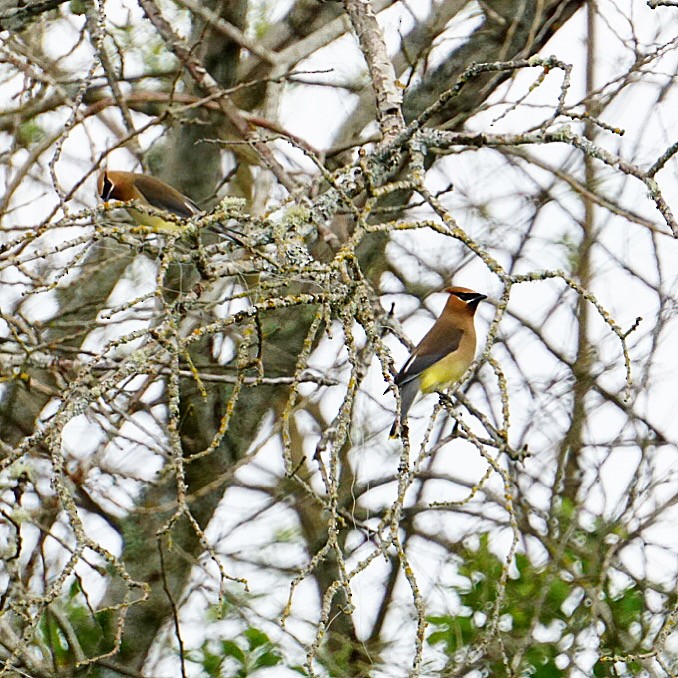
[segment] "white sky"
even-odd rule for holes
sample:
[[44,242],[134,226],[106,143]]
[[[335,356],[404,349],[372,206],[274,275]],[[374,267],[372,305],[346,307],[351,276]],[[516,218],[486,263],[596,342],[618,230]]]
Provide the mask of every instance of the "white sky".
[[[656,295],[610,258],[609,252],[650,281],[657,279],[650,248],[657,247],[669,291],[675,295],[678,269],[675,240],[666,236],[652,242],[645,228],[598,210],[600,241],[609,251],[594,250],[596,274],[592,290],[622,328],[628,329],[639,315],[644,318],[637,334],[630,337],[634,374],[643,376],[643,361],[657,308]],[[483,149],[450,156],[429,173],[428,186],[435,191],[452,182],[456,189],[445,197],[445,204],[474,239],[489,246],[503,265],[509,260],[500,248],[516,240],[531,213],[521,194],[527,187],[522,173],[508,170],[495,151]],[[535,396],[528,394],[501,347],[493,353],[509,370],[513,442],[527,440],[533,453],[523,468],[535,477],[549,478],[553,472],[553,447],[563,425],[562,405],[551,383],[556,367],[552,359],[508,318],[503,326],[525,358],[523,368],[531,383],[544,389]],[[678,135],[675,91],[669,90],[658,107],[649,87],[636,84],[604,111],[603,121],[626,130],[622,138],[602,131],[596,143],[640,165],[650,164]],[[256,520],[237,525],[260,508],[262,497],[238,488],[228,490],[207,535],[227,553],[249,552],[294,566],[305,559],[296,540],[268,547],[271,534],[291,529],[290,513],[278,504]],[[652,11],[642,2],[598,2],[608,24],[599,21],[598,83],[607,82],[626,70],[628,57],[615,34],[650,44],[668,41],[675,31],[677,13],[668,7]],[[381,397],[385,384],[376,360],[365,383],[363,421],[357,422],[352,461],[362,481],[396,471],[399,459],[396,444],[386,440],[395,403],[391,394]],[[328,144],[333,128],[351,111],[356,101],[336,88],[290,86],[281,104],[281,124],[318,148]],[[675,349],[678,329],[674,317],[669,323],[653,359],[647,390],[639,397],[645,415],[673,441],[677,439],[678,365]],[[521,262],[521,271],[567,267],[567,253],[557,242],[569,233],[576,242],[579,233],[571,215],[581,216],[580,198],[561,189],[561,206],[551,205],[539,218],[533,245]],[[562,283],[552,280],[514,287],[509,309],[539,326],[542,322],[555,345],[572,354],[574,336],[565,315],[547,319],[545,313],[564,291]],[[498,105],[469,121],[469,129],[494,133],[524,130],[552,112],[563,74],[554,70],[518,109],[495,121],[503,109]],[[614,515],[637,464],[637,452],[620,446],[600,459],[593,448],[589,452],[591,468],[599,465],[602,482],[593,485],[587,506],[592,514]],[[678,572],[678,536],[671,513],[644,536],[659,546],[641,549],[637,542],[626,549],[622,558],[629,570],[673,582]],[[113,136],[94,120],[70,134],[56,172],[65,189],[91,167],[92,160],[113,143]],[[455,574],[443,551],[429,543],[414,550],[411,561],[431,613],[454,611],[457,603],[441,585]],[[406,261],[406,249],[415,247],[417,256],[442,274],[453,271],[466,254],[459,243],[429,232],[396,235],[388,253],[396,263]],[[575,104],[584,93],[585,16],[581,11],[543,50],[573,65],[568,104]],[[264,619],[276,616],[287,599],[288,588],[273,575],[225,557],[226,570],[233,575],[247,577],[256,593],[270,593],[255,604],[261,623],[275,637],[279,630]],[[299,68],[333,69],[327,80],[343,82],[362,72],[353,37],[345,37],[321,51]],[[660,224],[658,214],[640,182],[622,180],[608,168],[598,167],[607,197]],[[487,464],[472,447],[455,441],[436,458],[434,466],[472,484],[482,478]],[[640,516],[675,492],[676,448],[668,445],[656,451],[650,461],[653,477],[662,482],[637,503]],[[374,598],[386,570],[379,558],[354,580],[355,620],[363,632],[372,624]],[[604,379],[607,389],[623,391],[624,370],[618,341],[592,312],[591,330],[601,361],[614,367]],[[55,202],[55,195],[36,181],[5,220],[5,225],[38,224]],[[307,581],[297,589],[288,631],[306,643],[313,639],[317,597]],[[273,437],[239,474],[240,481],[273,483],[282,471],[279,442]],[[64,448],[79,459],[99,444],[98,428],[85,416],[73,420],[64,432]],[[454,281],[499,298],[500,282],[478,259],[467,259]],[[444,295],[433,295],[403,324],[408,337],[415,342],[421,338],[443,306]],[[590,436],[603,441],[613,438],[624,423],[617,410],[602,408],[589,424]],[[332,339],[324,339],[311,362],[324,370],[341,360],[344,341],[338,327]],[[411,422],[414,455],[417,451],[435,399],[432,395],[413,406]],[[524,72],[491,97],[495,103],[524,96],[538,71]],[[395,9],[380,17],[394,50],[398,31],[406,32],[412,22],[406,11]],[[423,518],[449,537],[461,536],[473,521],[433,514]],[[579,153],[563,146],[528,150],[555,167],[567,166]],[[415,304],[386,278],[384,306],[396,303],[396,317],[410,316]],[[664,195],[678,214],[675,160],[657,175]],[[197,642],[205,630],[200,596],[186,610],[190,640]],[[33,320],[50,318],[54,308],[47,291],[23,307]],[[465,489],[442,482],[437,497],[433,483],[424,497],[431,502],[463,499]],[[320,409],[330,418],[343,399],[344,387],[324,390]],[[93,519],[87,522],[91,533],[119,553],[120,545],[103,522]],[[105,457],[106,463],[133,466],[140,448],[134,446],[123,453],[114,446]],[[478,20],[472,11],[450,26],[448,48]],[[143,270],[133,283],[124,279],[116,289],[116,303],[140,293]],[[58,57],[66,38],[59,25],[44,43],[47,56]],[[73,208],[95,205],[93,176],[77,193]],[[390,484],[369,494],[375,509],[394,500],[394,488]],[[88,69],[91,55],[80,49],[61,64],[65,68]],[[494,308],[485,303],[477,314],[481,348]],[[119,150],[110,155],[109,167],[136,169],[129,153]],[[127,11],[138,12],[135,3],[126,3],[124,12],[108,1],[109,20],[123,22]],[[447,280],[418,268],[411,274],[434,288]],[[676,54],[670,51],[656,69],[673,75],[678,69]],[[397,367],[406,359],[407,350],[392,337],[388,341]],[[318,436],[300,414],[299,425],[306,433],[309,459]],[[173,675],[173,660],[165,658],[154,668],[154,676]],[[505,556],[510,538],[506,530],[493,541],[493,549]],[[105,490],[124,505],[133,484]],[[147,452],[144,471],[149,477],[160,465],[160,456]],[[149,419],[147,432],[126,431],[142,444],[153,439],[154,428]],[[386,633],[398,638],[403,620],[393,616]],[[394,659],[412,652],[410,641],[394,648]],[[407,589],[402,588],[403,616],[411,614]],[[549,499],[535,486],[532,497],[538,506]],[[533,180],[547,186],[548,174],[534,169]],[[160,130],[150,130],[140,138],[144,148]],[[103,473],[91,483],[101,490],[108,481]],[[499,477],[494,475],[487,487],[500,493]],[[488,210],[482,214],[468,206],[488,202]],[[0,272],[3,283],[12,282],[12,269]],[[64,123],[63,116],[51,118],[55,131]],[[207,631],[215,636],[225,630],[215,623]],[[480,374],[491,384],[491,372],[486,365]],[[470,390],[468,398],[483,398],[477,389]],[[401,675],[395,665],[383,675]],[[130,331],[130,324],[115,327],[118,332]],[[336,369],[345,383],[348,370]],[[43,172],[37,166],[31,175],[37,179]],[[483,504],[482,494],[469,505]],[[93,348],[104,335],[90,339]]]

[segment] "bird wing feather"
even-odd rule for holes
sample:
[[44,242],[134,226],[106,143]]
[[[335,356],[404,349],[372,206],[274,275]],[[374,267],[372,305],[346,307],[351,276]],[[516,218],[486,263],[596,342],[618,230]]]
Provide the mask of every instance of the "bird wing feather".
[[461,328],[451,327],[446,323],[436,323],[422,340],[398,374],[395,379],[396,385],[403,385],[417,378],[428,368],[459,348],[464,332]]
[[[155,208],[172,213],[183,218],[188,218],[201,212],[197,204],[172,187],[164,185],[161,193],[156,182],[144,175],[138,174],[135,180],[137,188],[149,205]],[[218,230],[235,242],[240,245],[246,247],[247,245],[242,238],[237,237],[243,235],[236,229],[218,223],[213,225],[219,227]]]
[[135,183],[138,189],[147,201],[152,207],[172,213],[183,218],[188,218],[200,212],[199,207],[191,200],[176,190],[168,186],[164,186],[161,193],[156,183],[143,175],[137,175]]

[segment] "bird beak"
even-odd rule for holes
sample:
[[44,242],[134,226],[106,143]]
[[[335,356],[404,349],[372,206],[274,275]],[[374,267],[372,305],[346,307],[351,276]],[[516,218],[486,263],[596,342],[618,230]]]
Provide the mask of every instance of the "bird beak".
[[482,293],[477,293],[466,302],[468,307],[475,309],[479,304],[483,300],[487,299],[487,295],[481,294]]

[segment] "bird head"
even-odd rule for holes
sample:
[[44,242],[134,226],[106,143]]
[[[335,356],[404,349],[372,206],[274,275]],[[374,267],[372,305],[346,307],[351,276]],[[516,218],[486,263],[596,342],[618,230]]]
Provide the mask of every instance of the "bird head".
[[[118,200],[122,202],[128,202],[134,200],[139,200],[142,202],[148,202],[143,194],[137,185],[139,177],[143,177],[143,175],[138,175],[131,172],[103,169],[99,175],[97,185],[99,194],[103,201]],[[148,176],[148,180],[165,186],[163,183]]]
[[104,202],[107,202],[113,198],[117,197],[114,194],[116,189],[116,185],[109,176],[108,171],[104,168],[98,176],[97,185],[97,190],[99,195]]
[[450,295],[447,304],[453,308],[466,311],[468,313],[474,314],[479,303],[488,297],[486,295],[479,293],[468,288],[457,286],[446,287],[444,291]]

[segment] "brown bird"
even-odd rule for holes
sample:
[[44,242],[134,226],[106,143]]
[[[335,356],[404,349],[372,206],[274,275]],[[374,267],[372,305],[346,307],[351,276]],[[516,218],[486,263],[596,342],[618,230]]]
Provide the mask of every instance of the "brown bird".
[[[111,171],[104,169],[98,177],[98,192],[103,201],[118,200],[124,202],[135,202],[142,206],[151,207],[185,219],[201,213],[200,208],[193,201],[171,186],[156,178],[144,174],[121,171]],[[135,209],[130,205],[126,210],[138,224],[150,227],[158,231],[176,232],[182,228],[180,223]],[[219,224],[223,232],[239,244],[244,243],[236,237],[237,231]]]
[[429,331],[415,348],[395,379],[395,384],[399,386],[401,403],[400,416],[396,418],[390,433],[392,438],[396,435],[399,427],[405,423],[408,412],[418,392],[426,393],[446,389],[459,381],[473,361],[476,349],[476,335],[474,323],[474,317],[478,304],[488,297],[467,288],[454,286],[444,289],[450,295],[443,311]]

